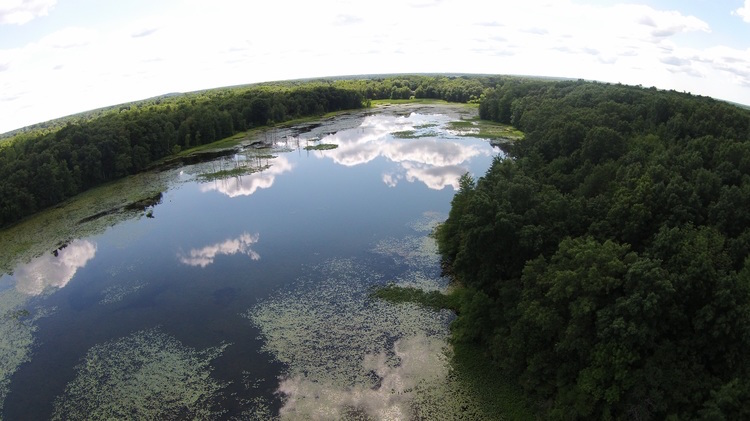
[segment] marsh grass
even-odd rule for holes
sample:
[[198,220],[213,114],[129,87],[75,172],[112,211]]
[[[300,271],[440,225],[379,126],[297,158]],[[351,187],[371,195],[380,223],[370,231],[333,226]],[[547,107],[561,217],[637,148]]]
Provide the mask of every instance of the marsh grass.
[[439,291],[425,291],[418,288],[410,287],[404,287],[390,284],[375,289],[371,292],[371,296],[394,303],[415,303],[434,310],[448,309],[449,310],[457,311],[460,303],[460,298],[457,292],[453,292],[446,294]]
[[338,148],[338,145],[334,144],[330,144],[322,143],[321,144],[304,146],[304,149],[309,151],[312,150],[330,150]]
[[205,173],[197,175],[201,181],[213,181],[218,180],[250,174],[262,171],[269,169],[272,165],[266,165],[258,167],[244,166],[240,166],[230,169],[222,170],[210,173]]
[[476,121],[472,120],[463,120],[459,121],[456,121],[450,122],[448,128],[454,130],[464,130],[471,129],[476,127]]
[[[427,131],[419,132],[416,130],[406,130],[404,131],[399,131],[391,133],[394,138],[403,139],[416,139],[426,137],[437,137],[439,132],[433,131]],[[420,127],[415,127],[415,129],[420,129]],[[428,128],[432,126],[427,125]]]
[[420,137],[417,133],[416,130],[406,130],[402,131],[398,131],[390,134],[395,138],[404,139],[414,139]]
[[450,130],[456,131],[461,136],[467,136],[483,138],[493,141],[514,141],[524,139],[524,134],[512,126],[485,120],[481,120],[477,118],[467,120],[463,120],[450,122],[447,127]]

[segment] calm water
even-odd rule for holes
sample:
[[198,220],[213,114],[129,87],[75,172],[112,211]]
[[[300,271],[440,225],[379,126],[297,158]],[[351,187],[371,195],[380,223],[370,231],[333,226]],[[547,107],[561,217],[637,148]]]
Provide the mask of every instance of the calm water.
[[[448,313],[374,301],[367,295],[373,286],[393,283],[437,290],[445,287],[429,230],[445,218],[460,175],[466,172],[482,176],[497,153],[485,140],[459,136],[446,129],[446,124],[459,118],[455,108],[415,106],[344,116],[304,130],[270,133],[276,147],[271,152],[250,150],[212,162],[182,168],[149,219],[145,216],[120,223],[100,235],[72,240],[64,249],[40,257],[0,278],[0,306],[5,339],[0,350],[4,420],[123,416],[258,419],[279,415],[286,418],[405,418],[439,409],[442,387],[452,387],[444,369]],[[205,174],[238,167],[259,168],[258,172],[216,179]],[[320,143],[339,145],[335,150],[307,151],[303,147]]]

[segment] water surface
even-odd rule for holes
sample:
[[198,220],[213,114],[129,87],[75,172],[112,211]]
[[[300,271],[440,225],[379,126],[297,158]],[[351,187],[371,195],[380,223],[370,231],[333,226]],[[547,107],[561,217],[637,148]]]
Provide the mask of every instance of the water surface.
[[[62,247],[22,263],[0,279],[0,392],[2,419],[63,419],[120,417],[222,419],[266,419],[270,417],[320,419],[408,419],[449,413],[471,403],[471,396],[459,399],[449,373],[447,335],[452,314],[370,299],[371,288],[389,283],[432,289],[445,289],[431,229],[445,218],[461,173],[483,174],[499,152],[483,140],[451,133],[445,126],[473,111],[464,107],[410,105],[356,112],[303,128],[275,130],[262,135],[274,145],[271,150],[246,149],[232,156],[173,170],[161,201],[148,212],[121,222],[97,234],[71,240]],[[333,150],[305,150],[317,144],[337,145]],[[239,175],[223,177],[230,170]]]

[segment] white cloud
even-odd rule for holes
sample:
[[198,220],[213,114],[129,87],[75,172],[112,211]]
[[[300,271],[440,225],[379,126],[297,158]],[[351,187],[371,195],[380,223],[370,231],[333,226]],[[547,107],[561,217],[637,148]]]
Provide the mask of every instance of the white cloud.
[[[396,0],[384,0],[376,6],[356,1],[328,0],[302,3],[280,0],[264,4],[261,13],[257,3],[245,2],[187,0],[180,6],[162,14],[146,9],[142,15],[110,25],[66,30],[1,52],[0,92],[29,92],[10,105],[0,103],[0,132],[75,112],[161,94],[264,81],[339,75],[416,72],[459,72],[555,76],[617,82],[688,91],[750,104],[750,90],[744,84],[740,68],[713,55],[712,49],[720,47],[704,41],[701,47],[689,44],[691,39],[721,39],[722,25],[712,29],[703,19],[676,11],[635,4],[598,5],[582,4],[572,0],[549,1],[529,0],[495,11],[478,0],[417,1],[413,7]],[[689,72],[664,62],[674,58],[694,61],[700,67]],[[747,56],[747,42],[735,44],[731,56]],[[733,13],[748,18],[748,4]],[[60,64],[63,70],[51,73]]]
[[743,6],[732,12],[733,15],[736,15],[741,17],[745,22],[750,23],[750,0],[745,0]]
[[131,37],[136,38],[145,37],[153,34],[163,27],[164,23],[158,16],[150,16],[140,19],[136,22],[129,28],[129,32]]
[[67,49],[77,47],[81,47],[91,44],[97,37],[97,32],[93,30],[79,27],[68,27],[53,33],[41,39],[40,44],[45,47],[61,49]]
[[384,184],[385,184],[389,187],[396,187],[399,181],[399,180],[403,178],[404,177],[399,174],[391,173],[384,173],[382,176],[382,180]]
[[0,0],[0,24],[14,24],[21,25],[29,22],[38,17],[47,15],[57,2],[57,0]]

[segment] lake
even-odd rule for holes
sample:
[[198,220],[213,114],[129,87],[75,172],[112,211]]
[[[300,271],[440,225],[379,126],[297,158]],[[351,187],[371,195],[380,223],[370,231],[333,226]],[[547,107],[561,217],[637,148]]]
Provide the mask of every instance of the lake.
[[[350,112],[315,123],[271,130],[256,136],[271,148],[248,146],[213,160],[164,169],[147,177],[158,178],[160,194],[153,205],[145,205],[93,230],[73,229],[63,245],[40,243],[45,252],[16,264],[0,280],[0,398],[3,420],[108,418],[175,419],[414,419],[455,413],[473,402],[450,373],[449,325],[454,314],[407,304],[393,304],[370,297],[374,288],[389,284],[444,291],[450,282],[441,275],[436,246],[429,233],[446,217],[461,174],[483,175],[500,151],[485,140],[451,130],[450,122],[475,117],[475,107],[410,104]],[[95,222],[107,212],[65,223],[70,226]]]

